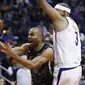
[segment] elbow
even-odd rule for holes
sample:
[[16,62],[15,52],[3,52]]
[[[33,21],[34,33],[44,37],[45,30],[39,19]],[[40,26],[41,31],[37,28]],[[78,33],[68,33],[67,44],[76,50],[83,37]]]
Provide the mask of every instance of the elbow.
[[33,70],[37,68],[37,66],[33,64],[29,65],[26,65],[26,66],[28,69]]

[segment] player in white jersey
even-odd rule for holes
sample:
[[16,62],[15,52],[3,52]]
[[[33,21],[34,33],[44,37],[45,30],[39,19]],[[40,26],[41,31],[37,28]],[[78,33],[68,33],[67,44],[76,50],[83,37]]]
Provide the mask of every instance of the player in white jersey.
[[[25,66],[19,63],[19,68],[15,70],[17,71],[12,72],[15,73],[13,75],[15,79],[14,80],[13,82],[12,80],[12,84],[15,85],[32,85],[32,82],[31,73],[30,69],[29,69],[25,67],[23,67]],[[21,57],[23,60],[27,60],[27,56],[26,55],[22,55]],[[17,63],[18,63],[18,62],[17,61]]]
[[80,80],[82,71],[80,70],[82,70],[80,65],[81,59],[81,44],[80,39],[78,26],[76,24],[73,19],[71,19],[69,15],[71,11],[70,7],[66,4],[65,3],[61,3],[57,4],[54,8],[47,3],[46,0],[36,0],[37,2],[40,6],[52,20],[55,28],[54,31],[53,37],[54,51],[55,56],[54,59],[54,72],[53,77],[54,75],[53,85],[78,85]]

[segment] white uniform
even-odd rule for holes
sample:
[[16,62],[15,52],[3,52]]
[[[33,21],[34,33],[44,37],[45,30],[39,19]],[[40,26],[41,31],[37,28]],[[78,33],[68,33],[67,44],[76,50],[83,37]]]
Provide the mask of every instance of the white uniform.
[[[53,85],[61,85],[61,83],[64,82],[62,85],[77,85],[73,83],[75,82],[72,82],[73,79],[76,80],[74,79],[78,80],[80,78],[81,74],[81,66],[79,66],[81,61],[81,45],[79,31],[78,31],[73,28],[77,28],[77,25],[76,24],[71,18],[67,17],[65,18],[67,19],[69,24],[67,28],[63,31],[58,32],[54,32],[53,36],[54,52],[55,56],[54,63],[55,63],[54,70],[54,78]],[[68,82],[68,84],[64,84],[64,83]],[[69,80],[67,81],[65,82],[65,80]],[[69,78],[70,80],[67,79]],[[58,75],[58,79],[57,77]],[[73,76],[74,75],[76,76]]]
[[20,68],[17,72],[17,85],[32,85],[32,84],[31,71],[27,68]]

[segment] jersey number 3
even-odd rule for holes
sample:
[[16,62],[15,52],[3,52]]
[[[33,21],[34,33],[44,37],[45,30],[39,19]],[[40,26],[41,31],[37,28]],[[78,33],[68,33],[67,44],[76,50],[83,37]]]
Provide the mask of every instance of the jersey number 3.
[[79,33],[75,32],[76,36],[76,38],[75,43],[77,47],[78,44],[78,34]]

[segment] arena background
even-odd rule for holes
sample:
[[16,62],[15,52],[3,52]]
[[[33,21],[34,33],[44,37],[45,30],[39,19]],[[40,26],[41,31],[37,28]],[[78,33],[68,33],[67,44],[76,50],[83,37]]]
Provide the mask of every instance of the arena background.
[[[36,0],[0,0],[0,19],[2,19],[4,23],[4,27],[2,36],[0,38],[1,41],[3,42],[7,41],[9,43],[13,46],[21,45],[22,44],[28,41],[27,35],[28,33],[28,31],[31,27],[38,26],[38,25],[43,27],[47,29],[50,33],[51,32],[50,30],[52,27],[52,23],[49,17],[48,18],[44,11],[42,11],[42,10],[36,2]],[[75,20],[79,27],[80,31],[81,40],[82,44],[81,49],[82,47],[82,63],[81,61],[83,68],[82,73],[83,73],[80,83],[80,85],[85,85],[85,83],[81,83],[85,81],[85,7],[84,0],[47,0],[49,4],[50,4],[54,7],[57,3],[64,2],[68,4],[71,8],[71,17]],[[2,61],[6,55],[4,53],[0,52],[0,61],[2,64]],[[12,63],[13,63],[17,61],[12,61]]]

